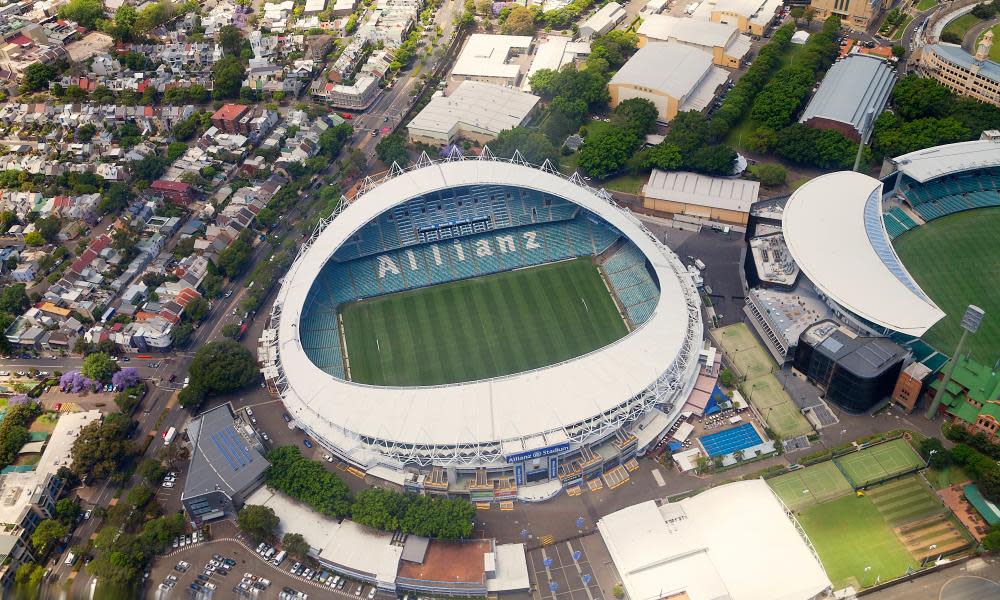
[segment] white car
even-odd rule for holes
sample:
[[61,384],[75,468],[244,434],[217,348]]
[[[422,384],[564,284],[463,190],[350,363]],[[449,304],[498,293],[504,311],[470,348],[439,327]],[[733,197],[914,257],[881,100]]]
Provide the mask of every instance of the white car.
[[376,587],[372,587],[368,595],[368,600],[373,600],[375,596],[376,592]]
[[162,485],[162,487],[167,488],[172,488],[176,485],[175,484],[174,482],[171,482],[167,481],[169,482],[164,482]]

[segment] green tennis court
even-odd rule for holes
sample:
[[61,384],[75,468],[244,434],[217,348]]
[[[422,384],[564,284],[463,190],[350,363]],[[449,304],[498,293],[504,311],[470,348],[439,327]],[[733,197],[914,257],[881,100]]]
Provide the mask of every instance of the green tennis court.
[[941,501],[925,482],[917,475],[909,475],[881,485],[875,486],[866,491],[867,495],[891,527],[898,527],[936,515],[944,512],[944,507]]
[[789,509],[796,511],[854,492],[851,485],[832,461],[825,461],[768,480],[768,484]]
[[855,487],[863,487],[869,484],[906,471],[924,466],[924,462],[905,439],[897,439],[860,450],[834,459],[844,472],[847,477]]

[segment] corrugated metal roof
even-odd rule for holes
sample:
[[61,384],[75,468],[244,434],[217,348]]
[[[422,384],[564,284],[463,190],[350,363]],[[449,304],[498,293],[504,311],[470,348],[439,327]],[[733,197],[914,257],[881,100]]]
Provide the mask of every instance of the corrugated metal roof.
[[696,88],[699,83],[712,68],[712,56],[701,50],[675,42],[649,43],[638,51],[611,79],[611,84],[638,86],[664,92],[675,98],[683,99]]
[[889,98],[895,79],[895,71],[893,67],[880,58],[867,55],[851,54],[835,63],[827,73],[815,94],[807,106],[800,120],[804,122],[816,117],[848,124],[860,133],[865,125],[865,114],[871,110],[873,119],[881,112]]

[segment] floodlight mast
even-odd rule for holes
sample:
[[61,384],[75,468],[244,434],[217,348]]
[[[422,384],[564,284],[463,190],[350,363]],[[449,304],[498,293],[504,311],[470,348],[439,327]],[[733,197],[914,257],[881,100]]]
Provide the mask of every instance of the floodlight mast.
[[925,416],[929,421],[934,419],[941,403],[941,397],[951,382],[956,364],[963,350],[969,333],[975,334],[981,324],[985,314],[984,310],[974,305],[969,305],[966,310],[961,321],[960,325],[963,330],[962,335],[950,362],[949,362],[946,374]]

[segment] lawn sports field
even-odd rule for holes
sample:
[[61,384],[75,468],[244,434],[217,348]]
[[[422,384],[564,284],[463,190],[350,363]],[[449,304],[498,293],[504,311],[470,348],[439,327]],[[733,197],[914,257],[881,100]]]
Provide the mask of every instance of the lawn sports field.
[[588,257],[575,260],[407,291],[348,304],[342,308],[343,324],[352,381],[370,384],[406,386],[443,384],[476,380],[534,369],[579,356],[617,340],[628,331],[596,267]]
[[879,511],[870,499],[849,494],[833,500],[803,509],[798,515],[798,520],[818,554],[825,569],[836,589],[851,585],[868,588],[878,579],[883,582],[904,574],[909,567],[917,568],[919,564],[888,525]]
[[854,490],[851,485],[832,461],[825,461],[767,480],[768,484],[789,509],[796,511],[848,494],[853,494]]
[[924,462],[905,439],[897,439],[857,451],[834,459],[847,477],[855,487],[864,487],[870,482],[882,480],[893,475],[924,466]]
[[813,429],[772,373],[778,369],[776,364],[745,324],[738,323],[715,330],[713,334],[736,369],[738,378],[746,378],[742,385],[743,392],[763,417],[772,431],[783,439],[787,439],[812,433]]
[[891,527],[899,527],[937,515],[943,514],[945,507],[924,481],[918,475],[909,475],[874,487],[866,491],[867,495]]
[[[982,208],[946,216],[909,231],[894,241],[894,247],[907,269],[923,289],[947,315],[926,333],[922,339],[939,350],[950,353],[956,346],[962,331],[959,324],[967,304],[976,304],[985,310],[988,315],[1000,315],[1000,288],[995,284],[1000,271],[1000,208]],[[969,337],[966,348],[979,363],[991,364],[1000,352],[1000,319],[987,316],[975,335]]]

